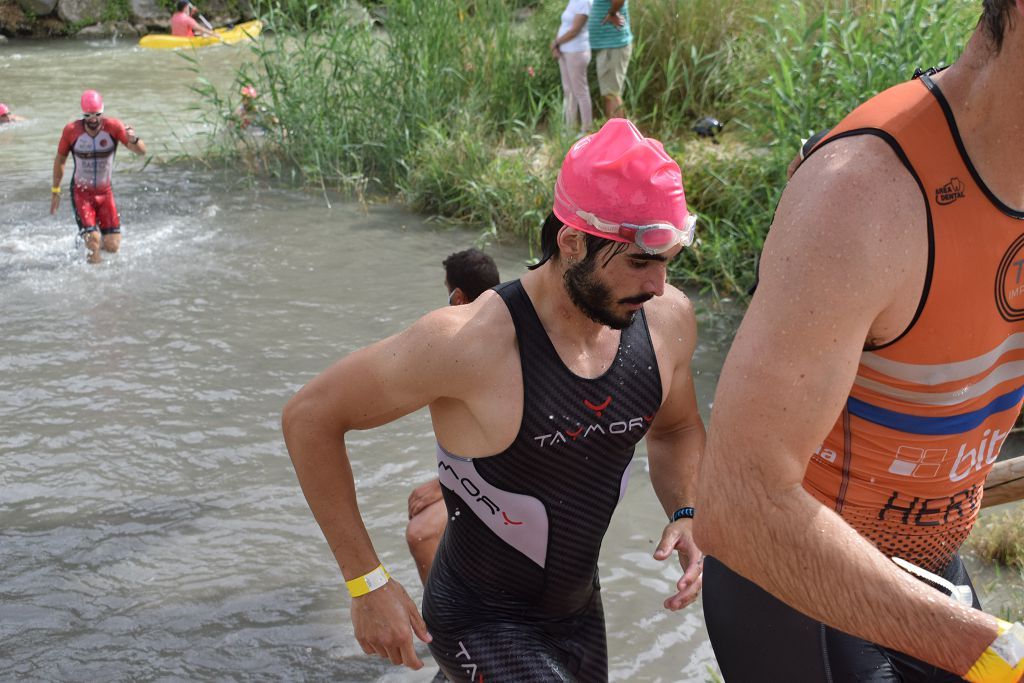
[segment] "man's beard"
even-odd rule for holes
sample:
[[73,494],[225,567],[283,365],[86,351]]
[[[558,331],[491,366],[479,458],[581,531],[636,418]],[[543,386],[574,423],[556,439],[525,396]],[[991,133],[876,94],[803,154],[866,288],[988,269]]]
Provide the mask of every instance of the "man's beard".
[[[618,315],[614,312],[612,295],[608,287],[599,281],[594,275],[595,265],[593,259],[586,259],[578,264],[568,267],[564,275],[565,288],[570,298],[580,311],[593,321],[617,330],[629,327],[635,316],[635,310]],[[641,295],[620,300],[618,303],[643,303],[653,297]]]

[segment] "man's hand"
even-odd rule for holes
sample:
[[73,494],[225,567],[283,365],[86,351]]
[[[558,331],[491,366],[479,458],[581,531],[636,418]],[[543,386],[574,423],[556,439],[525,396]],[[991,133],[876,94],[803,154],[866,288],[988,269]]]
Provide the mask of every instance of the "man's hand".
[[602,20],[602,24],[609,23],[614,24],[616,28],[620,29],[625,26],[625,18],[617,12],[609,12]]
[[416,671],[424,665],[415,652],[412,637],[413,632],[422,642],[429,643],[432,639],[418,610],[399,582],[392,578],[383,587],[359,597],[352,599],[351,616],[357,640],[365,653],[378,655],[398,665],[404,665]]
[[443,498],[438,480],[434,479],[419,486],[410,493],[408,501],[408,513],[409,519],[411,519],[428,507]]
[[51,215],[55,214],[59,206],[60,202],[60,194],[55,192],[51,196],[51,202],[50,213]]
[[692,539],[692,519],[681,519],[667,525],[654,555],[655,559],[663,561],[671,556],[673,550],[678,551],[680,563],[685,572],[676,585],[678,592],[663,603],[666,609],[676,611],[694,602],[699,595],[702,586],[703,554]]

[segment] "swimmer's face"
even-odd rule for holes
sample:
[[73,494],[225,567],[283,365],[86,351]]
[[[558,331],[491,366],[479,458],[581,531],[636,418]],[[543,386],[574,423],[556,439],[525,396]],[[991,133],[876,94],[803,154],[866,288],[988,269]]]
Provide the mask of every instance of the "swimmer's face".
[[678,246],[661,255],[647,255],[633,244],[627,250],[616,254],[609,259],[603,251],[568,267],[564,275],[566,289],[571,299],[581,311],[594,321],[615,329],[628,327],[645,302],[664,293],[669,261],[681,252],[682,247]]
[[99,127],[100,123],[101,113],[83,113],[83,121],[85,126],[90,129],[94,129]]
[[10,118],[9,114],[4,114],[0,115],[0,124],[10,123]]

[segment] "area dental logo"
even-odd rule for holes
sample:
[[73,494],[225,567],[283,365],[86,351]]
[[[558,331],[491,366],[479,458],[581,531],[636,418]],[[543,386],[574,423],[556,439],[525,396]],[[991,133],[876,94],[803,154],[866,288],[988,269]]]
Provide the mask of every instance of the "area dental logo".
[[935,190],[935,196],[936,202],[940,205],[948,205],[965,196],[965,185],[959,178],[953,177],[949,182]]

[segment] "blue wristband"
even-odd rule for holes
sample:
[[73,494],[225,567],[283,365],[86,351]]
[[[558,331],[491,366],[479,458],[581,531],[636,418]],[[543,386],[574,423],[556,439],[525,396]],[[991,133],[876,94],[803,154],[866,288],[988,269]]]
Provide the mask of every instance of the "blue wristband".
[[671,517],[671,521],[674,522],[684,518],[692,519],[694,517],[695,511],[693,507],[681,507],[673,513]]

